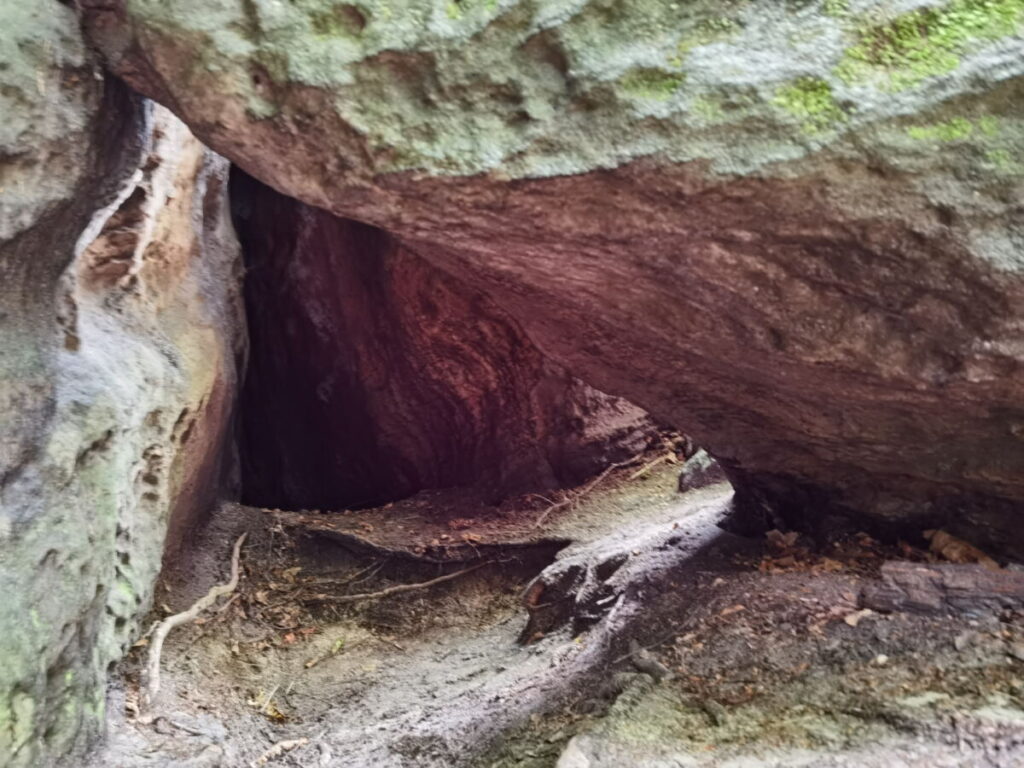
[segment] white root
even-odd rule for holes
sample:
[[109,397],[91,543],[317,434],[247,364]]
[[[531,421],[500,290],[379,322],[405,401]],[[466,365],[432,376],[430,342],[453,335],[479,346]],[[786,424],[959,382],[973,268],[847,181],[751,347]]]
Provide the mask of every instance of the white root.
[[230,578],[227,583],[212,587],[207,594],[198,600],[186,611],[170,616],[157,625],[153,633],[148,655],[146,669],[147,684],[143,704],[145,710],[150,709],[160,689],[160,667],[162,648],[168,634],[176,627],[194,620],[204,611],[213,606],[218,598],[231,593],[236,589],[239,578],[239,560],[241,548],[248,535],[244,532],[235,542],[232,554]]

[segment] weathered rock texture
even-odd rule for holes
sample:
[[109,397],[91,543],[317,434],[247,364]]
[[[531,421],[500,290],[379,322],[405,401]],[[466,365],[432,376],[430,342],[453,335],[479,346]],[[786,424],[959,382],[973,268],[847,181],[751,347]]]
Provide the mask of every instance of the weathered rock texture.
[[335,216],[282,195],[241,173],[232,182],[232,203],[247,265],[246,290],[251,350],[241,406],[243,486],[247,500],[267,506],[331,509],[397,500],[425,488],[472,486],[495,501],[510,493],[541,490],[577,482],[643,450],[656,430],[642,409],[595,391],[544,358],[515,322],[489,300],[422,259],[382,230]]
[[80,38],[75,12],[61,4],[0,3],[6,31],[0,44],[0,187],[0,436],[0,766],[52,766],[59,755],[77,754],[103,725],[106,670],[132,639],[140,613],[148,609],[169,523],[183,525],[200,511],[219,482],[218,469],[234,392],[235,347],[240,329],[236,298],[238,250],[226,208],[227,162],[204,149],[176,118],[131,96],[115,81],[105,81]]
[[234,1],[103,0],[85,16],[111,67],[136,88],[170,106],[208,143],[275,188],[314,204],[385,229],[426,258],[484,291],[518,320],[541,349],[598,388],[625,397],[692,434],[727,466],[745,499],[780,514],[840,508],[899,522],[938,515],[985,544],[1024,554],[1024,279],[1024,160],[1024,5],[1018,0],[951,0],[935,3],[619,0],[484,0]]

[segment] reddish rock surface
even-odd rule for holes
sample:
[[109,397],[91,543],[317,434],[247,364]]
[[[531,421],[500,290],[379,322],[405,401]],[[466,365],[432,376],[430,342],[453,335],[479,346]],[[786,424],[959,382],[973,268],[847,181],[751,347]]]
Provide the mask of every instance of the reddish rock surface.
[[246,252],[250,355],[242,402],[242,451],[245,497],[251,503],[289,508],[334,508],[380,504],[428,488],[474,486],[496,501],[508,493],[540,490],[574,483],[642,450],[656,429],[640,408],[592,389],[543,356],[515,321],[489,299],[429,263],[385,231],[306,206],[238,173],[232,187],[237,227]]
[[[730,41],[707,44],[681,58],[684,73],[650,72],[686,47],[673,31],[696,30],[721,4],[649,4],[626,13],[592,1],[561,17],[526,3],[501,4],[450,20],[428,3],[421,6],[425,26],[377,13],[344,46],[318,36],[303,8],[282,5],[271,15],[244,3],[217,5],[217,17],[184,0],[173,10],[151,4],[95,3],[85,21],[112,68],[138,90],[168,105],[216,149],[273,187],[306,202],[384,229],[419,255],[485,294],[517,320],[542,351],[600,390],[624,397],[691,435],[725,465],[748,508],[769,519],[807,520],[835,511],[884,525],[943,528],[987,546],[1024,556],[1024,271],[1021,266],[1020,165],[992,163],[1020,154],[1022,86],[1019,37],[979,42],[942,78],[887,82],[885,68],[853,86],[835,75],[863,19],[791,12],[771,3],[746,4]],[[797,73],[813,73],[838,119],[828,126],[800,125],[784,107]],[[795,23],[812,30],[811,51],[794,43]],[[941,126],[969,126],[946,141]]]

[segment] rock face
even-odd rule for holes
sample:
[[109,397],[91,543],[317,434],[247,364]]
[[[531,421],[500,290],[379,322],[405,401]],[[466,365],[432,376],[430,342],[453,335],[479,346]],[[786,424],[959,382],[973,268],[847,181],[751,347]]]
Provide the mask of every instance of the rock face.
[[641,451],[656,430],[642,409],[594,390],[544,358],[515,322],[485,297],[425,261],[383,231],[305,205],[239,173],[232,182],[232,203],[248,269],[245,289],[250,338],[248,372],[242,394],[242,460],[245,500],[268,507],[329,509],[383,503],[409,496],[420,489],[470,485],[492,498],[575,483]]
[[140,613],[148,609],[170,523],[176,537],[207,503],[220,482],[219,463],[234,395],[235,356],[241,328],[237,303],[238,251],[226,207],[227,162],[204,149],[172,115],[130,96],[119,82],[104,79],[80,37],[74,11],[60,4],[35,5],[8,2],[1,13],[9,32],[0,43],[0,144],[3,196],[0,208],[0,573],[0,766],[51,766],[59,755],[78,754],[103,725],[106,669],[132,642]]
[[361,0],[356,3],[173,0],[85,1],[87,26],[111,67],[138,90],[170,106],[208,143],[275,188],[332,212],[383,228],[416,253],[482,290],[518,321],[542,350],[603,391],[624,396],[691,434],[727,466],[743,497],[774,517],[837,509],[900,525],[937,519],[979,542],[1024,555],[1024,278],[1024,159],[1024,6],[1017,0],[925,2],[662,2],[658,0],[453,0]]

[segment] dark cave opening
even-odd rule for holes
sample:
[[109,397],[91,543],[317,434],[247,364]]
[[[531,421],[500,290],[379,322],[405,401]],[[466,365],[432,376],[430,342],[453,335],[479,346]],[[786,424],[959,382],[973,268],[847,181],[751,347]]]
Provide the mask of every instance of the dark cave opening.
[[514,320],[490,300],[423,259],[385,231],[320,210],[284,196],[235,168],[231,177],[232,212],[246,268],[244,295],[250,346],[240,401],[239,446],[243,502],[254,506],[323,510],[375,506],[410,496],[423,489],[472,487],[493,504],[508,495],[574,485],[614,463],[636,454],[657,437],[658,429],[644,411],[624,400],[594,390],[543,355]]

